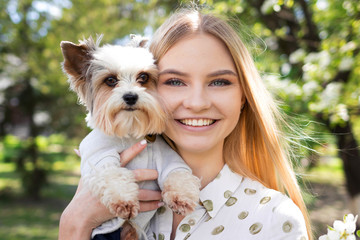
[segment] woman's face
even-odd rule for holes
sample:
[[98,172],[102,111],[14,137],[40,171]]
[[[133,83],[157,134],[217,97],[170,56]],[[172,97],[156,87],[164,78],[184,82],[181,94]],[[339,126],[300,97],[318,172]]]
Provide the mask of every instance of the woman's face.
[[165,55],[160,60],[158,65],[159,69],[159,73],[158,92],[163,99],[167,108],[172,115],[170,120],[167,122],[166,135],[174,141],[180,153],[188,152],[201,153],[218,148],[222,149],[224,140],[231,132],[237,124],[244,99],[239,83],[237,72],[232,58],[229,51],[220,40],[208,34],[193,34],[181,40],[171,47]]

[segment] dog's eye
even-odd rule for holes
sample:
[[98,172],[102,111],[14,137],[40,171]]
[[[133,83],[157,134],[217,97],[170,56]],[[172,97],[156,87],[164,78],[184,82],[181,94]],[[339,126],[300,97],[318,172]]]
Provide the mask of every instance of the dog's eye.
[[108,86],[113,87],[118,83],[118,80],[114,77],[109,77],[104,80],[104,81]]
[[137,80],[140,84],[144,84],[148,82],[149,78],[149,75],[146,73],[140,73],[137,79]]

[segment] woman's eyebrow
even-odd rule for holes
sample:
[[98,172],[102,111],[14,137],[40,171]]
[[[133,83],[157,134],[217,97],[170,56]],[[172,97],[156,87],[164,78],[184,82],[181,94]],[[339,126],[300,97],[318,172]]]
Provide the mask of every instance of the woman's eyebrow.
[[166,69],[162,71],[159,74],[159,76],[165,74],[171,74],[180,76],[184,76],[184,77],[188,76],[188,74],[174,69]]
[[223,75],[232,75],[238,77],[238,75],[234,72],[231,70],[219,70],[214,72],[213,72],[207,75],[207,77],[215,77]]

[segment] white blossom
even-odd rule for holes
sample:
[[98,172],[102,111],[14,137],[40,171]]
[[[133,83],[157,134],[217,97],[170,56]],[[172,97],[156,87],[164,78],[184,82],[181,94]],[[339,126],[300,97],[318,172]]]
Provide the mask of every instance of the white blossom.
[[345,104],[339,104],[335,107],[334,114],[330,116],[330,121],[333,122],[345,121],[345,122],[349,121],[350,117],[349,116],[348,111]]
[[354,234],[354,233],[356,229],[356,223],[358,216],[353,217],[355,216],[353,214],[349,214],[344,216],[344,220],[343,221],[339,221],[339,220],[334,221],[333,227],[328,227],[328,231],[327,234],[319,237],[319,240],[355,240],[356,238]]
[[339,68],[340,71],[347,71],[351,70],[354,63],[354,59],[350,57],[343,57],[341,61],[338,68]]
[[300,62],[305,58],[306,54],[305,49],[304,51],[301,47],[300,49],[298,49],[291,54],[290,53],[289,59],[290,63],[295,64]]
[[353,51],[355,50],[357,46],[355,42],[351,41],[347,43],[340,48],[340,52],[344,53],[347,52]]
[[305,83],[302,88],[303,88],[304,96],[305,97],[307,98],[313,95],[316,91],[320,89],[320,87],[318,83],[314,81],[310,81],[306,83]]
[[264,1],[264,2],[261,7],[261,12],[264,14],[268,14],[275,10],[276,11],[277,9],[277,12],[279,7],[281,7],[277,4],[278,0],[268,0]]
[[311,63],[316,64],[322,69],[326,68],[331,62],[331,58],[330,54],[326,51],[320,51],[322,52],[310,53],[305,57],[304,62],[307,63]]
[[301,87],[297,84],[292,82],[288,79],[283,79],[279,78],[282,76],[275,74],[267,74],[263,76],[263,78],[269,90],[274,93],[277,94],[283,93],[290,98],[300,96],[302,95],[302,91]]
[[322,92],[320,96],[320,100],[319,102],[310,104],[310,110],[317,112],[321,112],[325,109],[333,108],[332,107],[337,105],[340,97],[341,91],[344,83],[340,83],[336,82],[334,83],[329,83],[326,87]]
[[291,65],[289,63],[285,63],[281,65],[281,73],[285,75],[288,75],[290,73],[291,69]]
[[36,125],[39,126],[43,125],[50,122],[51,121],[51,117],[50,117],[49,113],[48,113],[44,111],[39,111],[34,114],[33,119]]

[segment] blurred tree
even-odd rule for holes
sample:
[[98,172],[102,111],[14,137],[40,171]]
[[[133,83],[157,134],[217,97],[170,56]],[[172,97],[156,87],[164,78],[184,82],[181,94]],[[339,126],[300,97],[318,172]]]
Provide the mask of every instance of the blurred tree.
[[[76,95],[69,92],[66,78],[61,71],[62,56],[59,45],[61,40],[74,41],[103,33],[105,43],[121,43],[125,42],[129,33],[138,33],[149,35],[166,18],[168,13],[178,5],[178,1],[168,0],[125,0],[120,2],[115,0],[21,0],[5,0],[0,2],[0,7],[5,10],[0,13],[0,138],[10,133],[25,139],[21,152],[14,160],[17,165],[28,193],[36,198],[45,181],[47,172],[39,156],[39,149],[35,140],[37,135],[49,135],[55,132],[64,132],[70,137],[83,137],[88,130],[84,125],[85,110],[76,104]],[[323,124],[336,137],[340,156],[343,161],[349,194],[353,197],[360,194],[360,161],[359,146],[353,128],[353,124],[359,121],[360,69],[359,52],[360,40],[360,6],[356,0],[232,0],[210,0],[205,2],[212,7],[212,11],[231,16],[243,20],[246,25],[241,27],[245,40],[254,52],[258,67],[262,72],[282,74],[264,74],[265,79],[274,90],[287,104],[289,112],[307,114]],[[263,52],[256,46],[263,44],[259,39],[263,39],[270,51]],[[253,32],[260,37],[251,37]]]
[[[358,0],[263,0],[241,1],[231,0],[227,1],[206,1],[213,7],[216,12],[229,14],[244,21],[247,26],[252,26],[250,30],[261,38],[271,50],[256,57],[262,72],[280,72],[282,75],[269,74],[265,77],[275,92],[284,99],[293,112],[300,114],[310,114],[317,121],[323,124],[333,135],[337,139],[338,153],[343,162],[348,192],[353,200],[360,197],[360,150],[353,127],[353,123],[358,122],[360,99],[360,58],[359,54],[360,46],[360,5]],[[355,213],[359,213],[360,209],[354,209]]]
[[48,164],[44,163],[36,140],[38,135],[48,135],[61,132],[65,133],[70,137],[83,137],[88,130],[84,121],[85,115],[85,109],[76,105],[76,95],[69,92],[66,78],[61,69],[62,56],[59,44],[63,40],[76,42],[81,39],[98,34],[104,34],[104,42],[122,43],[130,33],[148,34],[152,32],[152,27],[165,17],[168,9],[172,6],[172,2],[151,0],[136,1],[126,0],[120,2],[115,0],[67,0],[63,1],[55,0],[5,0],[0,3],[0,8],[6,11],[0,11],[0,138],[4,139],[5,135],[12,134],[23,139],[23,146],[19,149],[20,153],[15,155],[11,160],[15,162],[22,179],[22,184],[27,195],[33,198],[38,198],[42,187],[46,182],[48,171]]

